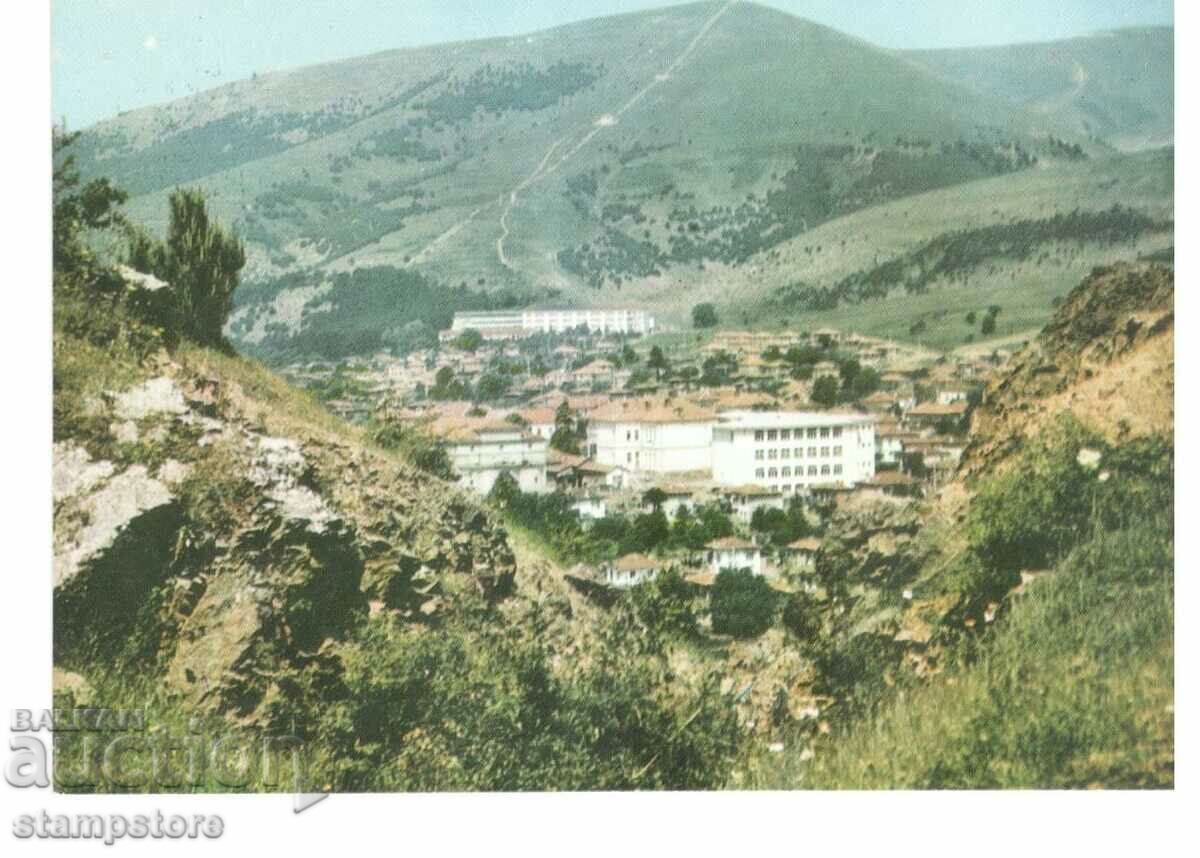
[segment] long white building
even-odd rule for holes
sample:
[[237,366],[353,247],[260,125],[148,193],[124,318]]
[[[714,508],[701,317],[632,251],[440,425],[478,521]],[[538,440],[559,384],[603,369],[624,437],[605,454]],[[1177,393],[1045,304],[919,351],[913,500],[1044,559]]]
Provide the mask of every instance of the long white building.
[[655,332],[655,315],[644,310],[625,309],[525,309],[510,311],[486,312],[463,312],[455,314],[450,333],[455,335],[469,329],[477,330],[486,338],[504,338],[530,335],[536,333],[560,333],[585,326],[592,332],[630,334],[649,334]]
[[773,488],[785,494],[801,493],[817,485],[836,485],[851,487],[875,475],[875,418],[869,415],[810,412],[774,412],[732,411],[720,415],[712,430],[713,481],[723,485],[755,485]]
[[590,456],[603,465],[620,466],[631,471],[666,473],[707,470],[712,467],[712,434],[716,413],[688,401],[646,398],[613,401],[588,415],[588,451]]

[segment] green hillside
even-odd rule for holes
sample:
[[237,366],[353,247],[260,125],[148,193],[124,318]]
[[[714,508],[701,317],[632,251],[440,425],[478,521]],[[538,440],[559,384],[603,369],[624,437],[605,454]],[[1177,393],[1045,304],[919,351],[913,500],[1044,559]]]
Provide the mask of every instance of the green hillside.
[[1173,121],[1174,29],[1158,27],[1121,30],[1054,42],[995,47],[911,52],[906,55],[916,62],[954,82],[1028,108],[1088,136],[1098,138],[1127,151],[1173,143]]
[[[381,347],[387,330],[416,318],[404,297],[416,291],[440,296],[443,314],[462,308],[553,300],[576,304],[640,303],[657,309],[668,323],[682,323],[698,295],[744,310],[747,323],[780,318],[768,300],[780,288],[809,277],[814,263],[847,276],[896,246],[990,217],[995,196],[1032,185],[1050,211],[1132,205],[1125,185],[1080,186],[1102,172],[1169,189],[1143,198],[1169,212],[1170,161],[1127,163],[1070,117],[1026,108],[1004,93],[947,79],[948,72],[783,13],[748,3],[699,3],[588,21],[530,35],[391,52],[252,78],[159,107],[133,111],[85,131],[77,155],[83,176],[106,175],[133,193],[129,210],[136,220],[161,229],[165,195],[179,183],[201,187],[218,217],[237,226],[250,255],[231,331],[241,345],[265,352],[303,351],[329,356]],[[965,208],[929,210],[930,225],[909,237],[906,224],[863,232],[863,253],[842,259],[858,218],[908,200],[939,201],[935,194],[977,187],[960,198]],[[376,290],[357,303],[352,337],[340,332],[338,275],[364,271]]]

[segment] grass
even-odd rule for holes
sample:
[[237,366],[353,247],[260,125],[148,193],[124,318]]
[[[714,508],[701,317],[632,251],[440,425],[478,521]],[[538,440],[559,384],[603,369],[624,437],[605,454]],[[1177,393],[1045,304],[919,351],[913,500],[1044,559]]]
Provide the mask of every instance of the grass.
[[[1056,570],[1036,581],[978,646],[979,658],[965,667],[951,670],[927,686],[897,693],[873,721],[860,723],[850,734],[816,746],[816,758],[803,763],[794,752],[781,759],[759,758],[754,767],[755,786],[767,788],[859,789],[976,788],[1170,788],[1174,782],[1174,597],[1172,569],[1161,564],[1162,527],[1144,523],[1127,531],[1105,534],[1071,554]],[[1144,567],[1146,557],[1160,558]]]

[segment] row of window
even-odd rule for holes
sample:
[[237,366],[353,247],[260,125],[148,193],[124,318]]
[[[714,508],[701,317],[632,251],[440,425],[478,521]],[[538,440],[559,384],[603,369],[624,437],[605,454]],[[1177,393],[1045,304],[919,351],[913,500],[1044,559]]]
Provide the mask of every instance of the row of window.
[[811,427],[806,429],[756,430],[753,437],[756,442],[767,441],[800,439],[806,437],[810,439],[834,437],[838,438],[842,437],[843,427]]
[[[766,459],[770,460],[796,458],[804,458],[804,447],[784,448],[760,449],[755,451],[755,460],[761,460]],[[808,447],[808,458],[835,456],[840,458],[844,449],[840,446],[829,447]]]
[[[841,475],[843,471],[843,465],[838,464],[834,465],[823,465],[819,467],[815,465],[807,466],[807,476],[813,477],[818,476]],[[760,479],[765,478],[789,477],[793,476],[793,468],[786,466],[779,468],[756,469],[755,476]],[[802,465],[794,468],[794,476],[805,476],[805,469]]]

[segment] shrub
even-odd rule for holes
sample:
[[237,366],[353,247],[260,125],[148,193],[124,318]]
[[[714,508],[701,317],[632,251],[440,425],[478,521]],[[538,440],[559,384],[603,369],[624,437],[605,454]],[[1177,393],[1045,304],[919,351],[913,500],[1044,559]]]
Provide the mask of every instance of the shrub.
[[764,578],[755,575],[747,569],[724,569],[719,572],[711,589],[711,605],[712,627],[714,632],[740,638],[754,637],[763,633],[771,625],[776,608],[776,595]]
[[447,453],[441,445],[417,429],[398,423],[372,423],[368,429],[369,438],[382,448],[396,451],[419,469],[443,479],[452,480],[455,476]]

